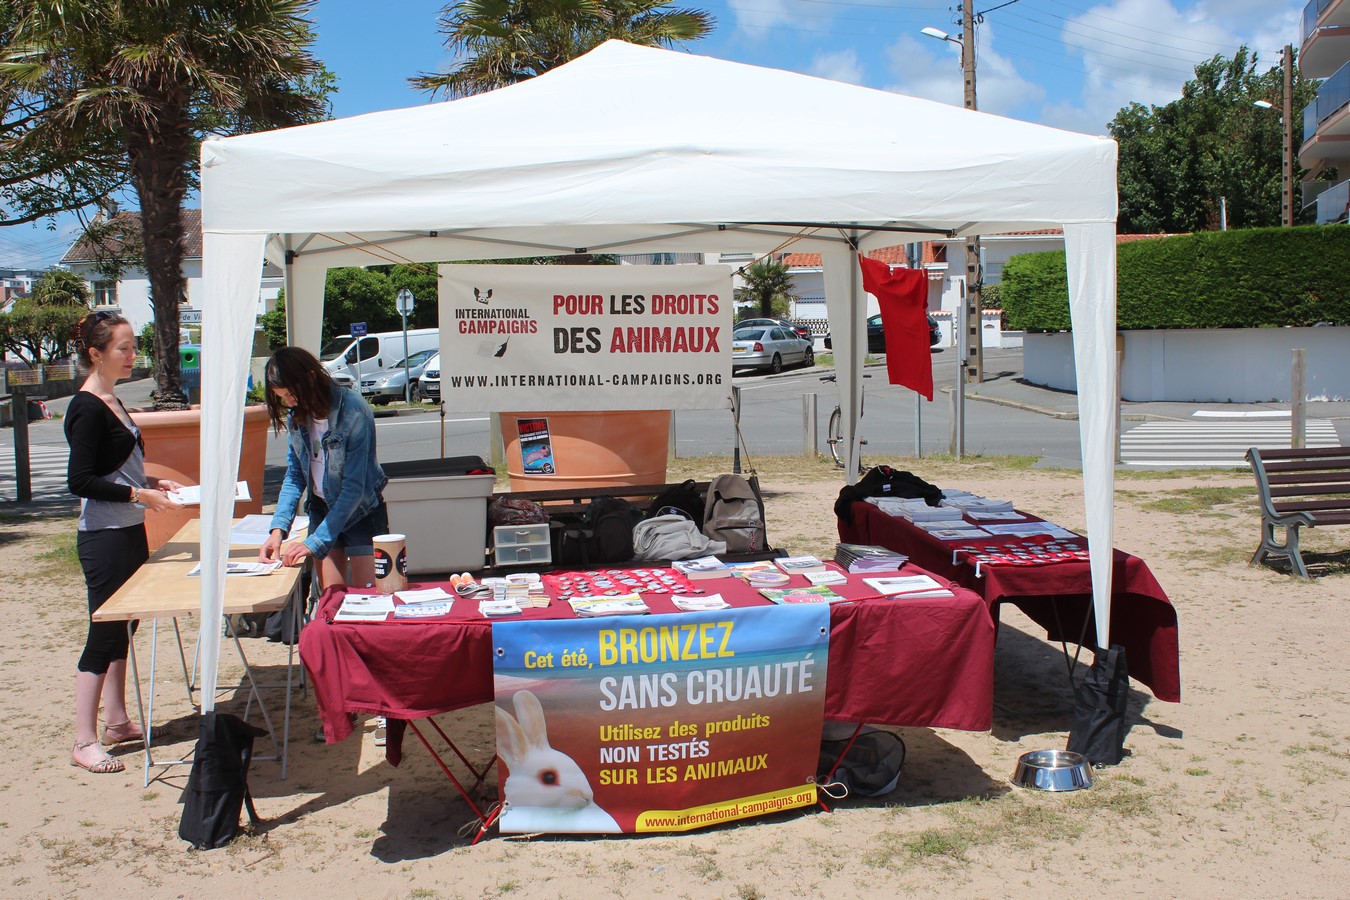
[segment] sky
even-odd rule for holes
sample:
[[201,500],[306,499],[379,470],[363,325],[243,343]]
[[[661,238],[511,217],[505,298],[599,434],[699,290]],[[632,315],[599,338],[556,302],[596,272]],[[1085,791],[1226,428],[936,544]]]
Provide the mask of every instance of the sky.
[[[1129,102],[1161,105],[1176,99],[1195,64],[1218,54],[1229,58],[1243,43],[1257,53],[1260,71],[1279,65],[1282,46],[1299,43],[1299,18],[1306,2],[1271,0],[976,0],[974,11],[984,14],[975,31],[978,108],[983,111],[1089,134],[1105,134],[1107,123]],[[788,70],[959,105],[963,102],[960,45],[920,34],[929,25],[960,39],[960,0],[679,0],[676,5],[705,9],[717,19],[713,36],[687,46],[691,53]],[[436,102],[408,85],[409,76],[446,69],[453,62],[435,25],[446,0],[319,0],[315,14],[318,36],[314,54],[340,79],[333,111],[335,118]],[[55,231],[41,225],[0,227],[0,268],[44,268],[57,261],[73,240],[78,227],[73,217],[62,217]],[[782,103],[784,128],[810,127],[810,111],[793,108],[790,98],[710,97],[709,103]]]

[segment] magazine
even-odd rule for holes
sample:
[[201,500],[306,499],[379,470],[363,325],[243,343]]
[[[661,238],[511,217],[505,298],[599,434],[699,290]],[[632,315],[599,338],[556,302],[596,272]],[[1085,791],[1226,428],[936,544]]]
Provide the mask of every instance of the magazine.
[[843,601],[847,599],[835,593],[829,586],[822,585],[801,588],[779,589],[761,589],[760,593],[774,603],[782,605],[808,603],[833,603]]

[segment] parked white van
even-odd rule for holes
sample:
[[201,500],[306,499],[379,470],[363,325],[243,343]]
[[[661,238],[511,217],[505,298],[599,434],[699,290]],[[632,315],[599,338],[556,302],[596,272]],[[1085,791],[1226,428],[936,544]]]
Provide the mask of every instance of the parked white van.
[[337,383],[353,388],[359,381],[359,375],[369,375],[402,359],[407,355],[426,349],[439,349],[439,328],[408,329],[406,354],[404,347],[404,331],[395,331],[370,334],[357,338],[347,335],[334,338],[320,351],[320,359]]

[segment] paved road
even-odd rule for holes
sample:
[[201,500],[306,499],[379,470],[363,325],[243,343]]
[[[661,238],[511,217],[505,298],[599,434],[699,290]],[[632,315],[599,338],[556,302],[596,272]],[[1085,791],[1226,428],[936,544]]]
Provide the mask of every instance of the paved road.
[[[985,382],[965,388],[965,454],[1036,456],[1040,467],[1080,468],[1076,395],[1023,384],[1021,350],[989,350],[985,358]],[[1207,465],[1242,466],[1241,452],[1249,446],[1288,446],[1288,404],[1148,403],[1123,403],[1122,446],[1129,449],[1125,467],[1150,468]],[[863,459],[875,464],[949,452],[957,360],[952,350],[934,350],[935,402],[919,401],[911,390],[886,384],[884,366],[869,366],[860,432],[868,440]],[[816,394],[816,446],[824,453],[827,421],[836,403],[835,385],[819,380],[830,370],[809,369],[768,376],[737,376],[733,382],[742,390],[742,433],[749,457],[800,454],[804,437],[803,396]],[[488,416],[480,413],[447,413],[443,418],[430,408],[377,418],[381,460],[392,462],[448,456],[488,454]],[[59,418],[30,423],[35,501],[70,504],[64,485],[66,448]],[[732,454],[737,439],[729,410],[681,410],[675,416],[677,451],[681,456]],[[1309,441],[1350,444],[1350,403],[1309,403]],[[16,500],[12,429],[0,429],[0,504]],[[271,435],[267,455],[266,493],[274,497],[285,460],[285,441]],[[152,382],[144,380],[119,386],[119,394],[128,406],[147,405]],[[1249,414],[1254,418],[1215,429],[1213,415]],[[1162,439],[1162,452],[1150,445],[1167,423],[1180,423]],[[48,402],[53,414],[62,414],[68,399]],[[1270,414],[1286,415],[1271,426]]]

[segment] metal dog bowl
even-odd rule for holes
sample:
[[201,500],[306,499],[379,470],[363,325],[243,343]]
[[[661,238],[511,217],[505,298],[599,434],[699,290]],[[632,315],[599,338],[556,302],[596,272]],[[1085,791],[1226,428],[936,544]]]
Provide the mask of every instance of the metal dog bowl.
[[1090,762],[1081,754],[1064,750],[1039,750],[1023,754],[1019,759],[1011,780],[1013,784],[1026,788],[1056,792],[1076,790],[1089,787],[1094,783]]

